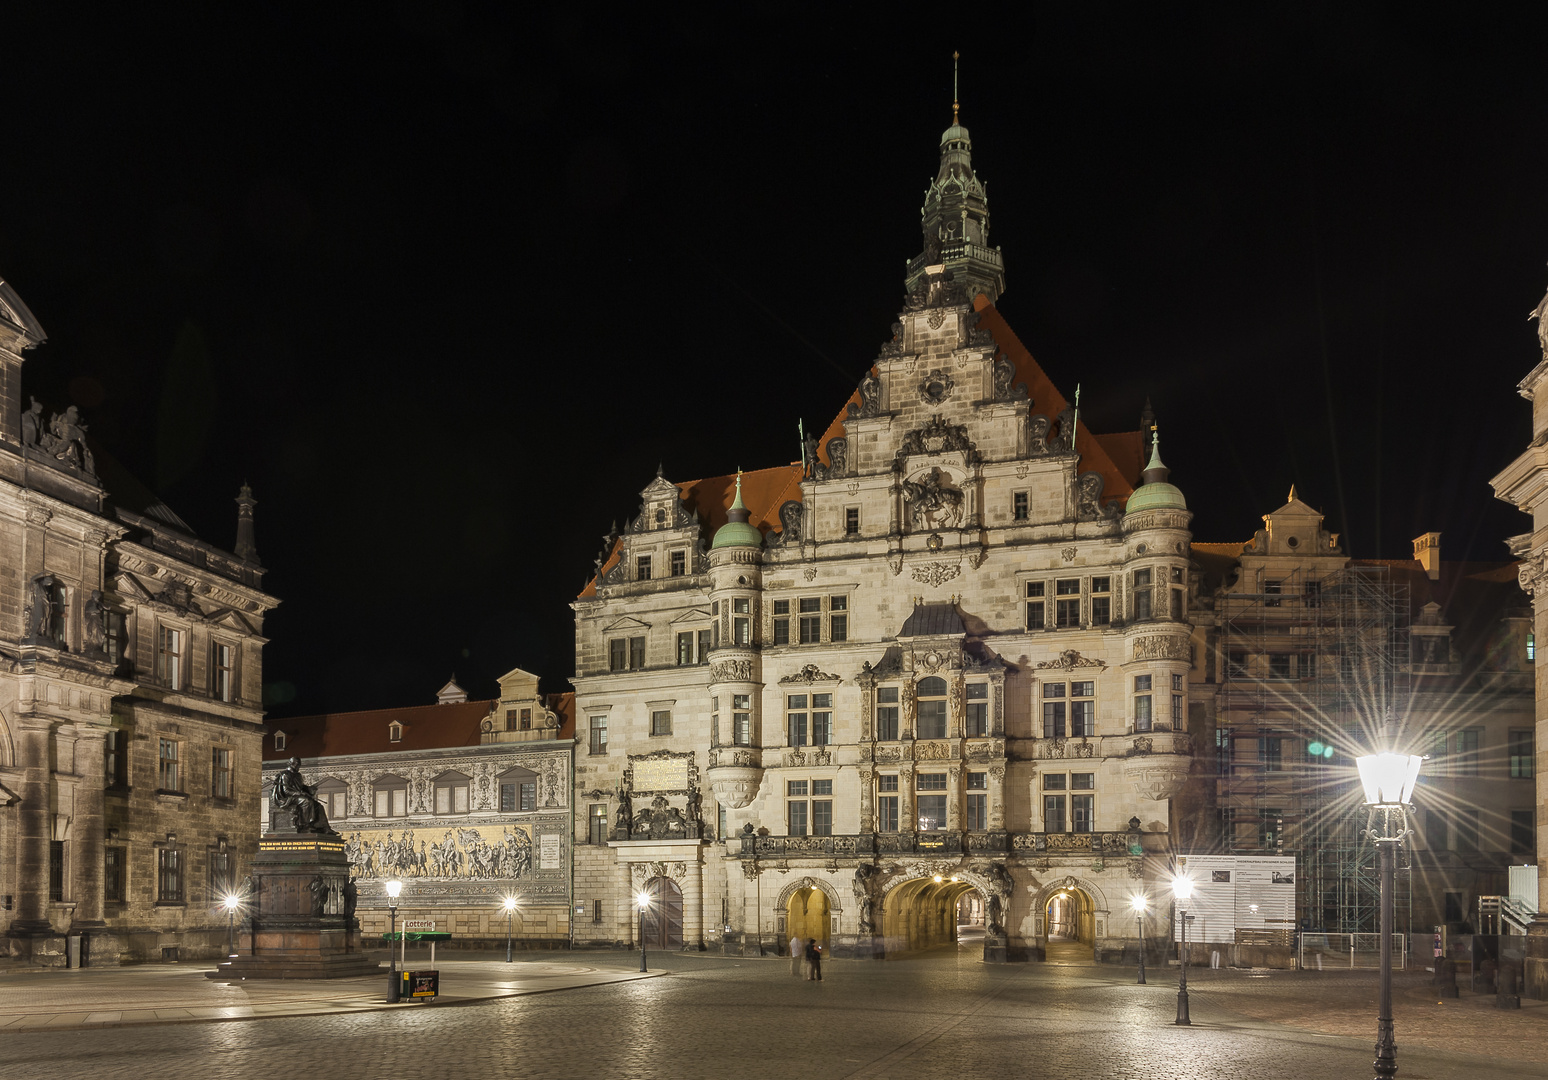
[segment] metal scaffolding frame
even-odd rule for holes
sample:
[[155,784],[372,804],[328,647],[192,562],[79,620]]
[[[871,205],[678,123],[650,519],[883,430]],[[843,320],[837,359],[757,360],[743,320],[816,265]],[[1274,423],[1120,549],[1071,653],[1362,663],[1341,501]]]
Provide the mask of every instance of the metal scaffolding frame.
[[[1409,589],[1380,564],[1347,566],[1317,579],[1299,568],[1276,581],[1243,583],[1265,591],[1219,593],[1216,606],[1221,675],[1217,710],[1218,802],[1222,815],[1222,849],[1229,854],[1293,854],[1298,858],[1297,917],[1307,926],[1332,932],[1367,933],[1377,930],[1379,895],[1375,848],[1364,834],[1367,823],[1352,760],[1405,730],[1412,698]],[[1398,875],[1397,916],[1400,927],[1410,922],[1412,885],[1406,853]]]

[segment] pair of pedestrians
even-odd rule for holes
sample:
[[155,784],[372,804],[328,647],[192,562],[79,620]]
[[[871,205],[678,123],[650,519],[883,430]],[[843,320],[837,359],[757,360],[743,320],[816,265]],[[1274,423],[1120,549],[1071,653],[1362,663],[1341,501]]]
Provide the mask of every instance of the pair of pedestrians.
[[808,938],[804,945],[798,937],[792,936],[789,940],[789,952],[791,963],[791,975],[796,976],[804,976],[807,981],[822,981],[821,966],[822,949],[813,938]]

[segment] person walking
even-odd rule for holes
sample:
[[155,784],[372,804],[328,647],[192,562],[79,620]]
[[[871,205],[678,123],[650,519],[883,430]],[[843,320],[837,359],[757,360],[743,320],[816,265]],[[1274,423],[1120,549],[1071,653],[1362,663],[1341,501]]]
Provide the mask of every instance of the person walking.
[[822,981],[821,966],[821,948],[816,942],[814,938],[809,938],[805,951],[806,968],[807,970],[806,979],[810,981]]
[[803,949],[801,941],[798,936],[792,935],[789,939],[790,975],[799,977],[802,973]]

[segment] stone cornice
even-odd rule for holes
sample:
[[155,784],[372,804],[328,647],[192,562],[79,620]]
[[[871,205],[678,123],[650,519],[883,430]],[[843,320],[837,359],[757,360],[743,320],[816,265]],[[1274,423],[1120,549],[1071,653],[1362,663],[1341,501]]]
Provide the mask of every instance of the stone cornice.
[[1543,499],[1548,489],[1548,446],[1531,446],[1530,448],[1489,481],[1497,498],[1530,513]]

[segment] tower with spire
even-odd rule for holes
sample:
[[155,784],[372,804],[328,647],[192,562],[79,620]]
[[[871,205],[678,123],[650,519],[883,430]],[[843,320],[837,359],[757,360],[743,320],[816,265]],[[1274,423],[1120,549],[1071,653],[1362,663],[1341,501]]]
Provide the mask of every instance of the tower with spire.
[[956,54],[954,54],[954,93],[952,124],[943,132],[940,143],[940,161],[937,175],[927,187],[921,213],[923,250],[908,263],[905,288],[911,294],[920,288],[930,267],[943,267],[953,280],[966,288],[969,298],[982,293],[993,304],[1005,290],[1004,262],[999,247],[989,247],[989,217],[986,188],[974,171],[971,159],[972,145],[968,129],[960,124],[956,85]]

